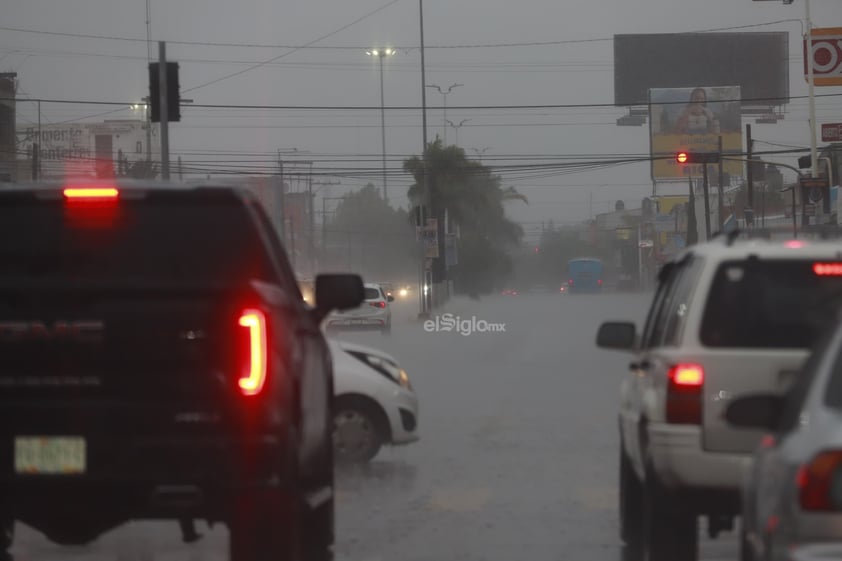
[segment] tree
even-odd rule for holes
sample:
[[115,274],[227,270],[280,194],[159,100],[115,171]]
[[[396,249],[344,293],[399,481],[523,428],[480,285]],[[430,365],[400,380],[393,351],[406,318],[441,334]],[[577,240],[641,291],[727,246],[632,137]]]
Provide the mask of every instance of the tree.
[[392,208],[382,198],[377,188],[370,183],[361,189],[345,196],[336,209],[334,216],[325,226],[327,266],[345,269],[349,267],[356,270],[372,281],[389,281],[415,278],[417,263],[415,256],[418,252],[413,229],[406,211]]
[[[445,147],[439,139],[428,145],[425,153],[432,204],[427,216],[437,218],[439,223],[440,255],[444,255],[443,241],[445,209],[451,222],[461,233],[458,243],[459,264],[450,269],[457,292],[473,294],[490,292],[499,287],[511,270],[511,260],[507,252],[518,245],[523,235],[522,227],[505,217],[505,203],[511,201],[529,202],[514,187],[501,187],[501,178],[477,161],[467,159],[463,149],[453,145]],[[424,161],[416,155],[404,161],[404,170],[412,174],[416,182],[409,188],[408,195],[415,206],[424,204]]]

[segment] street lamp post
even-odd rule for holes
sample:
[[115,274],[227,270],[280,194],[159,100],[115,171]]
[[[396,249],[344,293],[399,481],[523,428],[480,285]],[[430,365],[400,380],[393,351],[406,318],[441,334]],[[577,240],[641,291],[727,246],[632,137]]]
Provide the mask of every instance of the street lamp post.
[[465,84],[458,83],[454,83],[447,88],[447,90],[443,90],[440,86],[435,84],[427,85],[427,87],[437,89],[443,97],[443,141],[446,147],[447,144],[446,135],[447,129],[447,117],[446,119],[447,111],[447,95],[451,93],[454,88],[463,86]]
[[385,127],[384,85],[384,58],[395,54],[396,50],[389,48],[384,49],[374,49],[366,51],[366,55],[378,57],[379,61],[380,80],[381,120],[382,167],[383,183],[383,200],[388,203],[387,182],[386,144]]
[[455,124],[449,120],[447,120],[448,125],[455,129],[455,145],[457,146],[459,145],[458,140],[458,131],[463,125],[471,120],[472,119],[464,119],[457,124]]
[[475,147],[473,147],[470,149],[476,153],[479,160],[482,161],[482,158],[485,152],[491,148],[489,147],[484,147],[480,149]]

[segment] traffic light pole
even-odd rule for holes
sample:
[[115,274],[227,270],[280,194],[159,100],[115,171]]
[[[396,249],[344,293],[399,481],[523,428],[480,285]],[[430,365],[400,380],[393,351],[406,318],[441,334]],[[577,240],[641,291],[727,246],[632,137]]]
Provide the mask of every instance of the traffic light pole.
[[722,232],[724,225],[724,170],[722,157],[723,145],[723,140],[721,134],[718,138],[718,150],[719,156],[718,173],[719,177],[718,182],[718,230]]
[[169,159],[168,118],[167,91],[167,74],[166,51],[166,45],[164,41],[159,41],[159,87],[160,109],[160,131],[161,153],[161,178],[164,180],[170,180]]

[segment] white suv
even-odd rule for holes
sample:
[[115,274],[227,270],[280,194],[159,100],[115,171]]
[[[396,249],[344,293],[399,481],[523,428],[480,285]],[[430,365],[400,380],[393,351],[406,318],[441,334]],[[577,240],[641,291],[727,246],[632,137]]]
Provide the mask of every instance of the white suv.
[[733,527],[734,517],[739,514],[742,477],[762,432],[729,426],[723,415],[730,399],[748,393],[783,391],[791,382],[822,329],[834,320],[832,305],[842,294],[842,247],[838,243],[790,241],[786,242],[738,241],[732,236],[688,248],[661,269],[657,288],[643,331],[639,336],[633,323],[608,322],[600,327],[596,343],[603,348],[628,350],[636,355],[622,384],[619,420],[620,437],[620,504],[621,536],[633,555],[642,553],[651,561],[695,561],[698,556],[698,516],[708,516],[707,530],[711,538]]

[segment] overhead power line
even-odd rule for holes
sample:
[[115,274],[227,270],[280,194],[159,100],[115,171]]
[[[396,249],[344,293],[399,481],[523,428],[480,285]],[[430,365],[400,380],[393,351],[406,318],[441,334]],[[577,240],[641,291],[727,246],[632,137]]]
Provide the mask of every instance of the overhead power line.
[[[370,48],[370,45],[314,45],[318,40],[301,45],[231,42],[189,41],[167,40],[168,44],[175,45],[238,48],[282,49],[343,50],[357,50]],[[425,45],[425,49],[468,49],[491,48],[507,48],[549,46],[613,41],[613,37],[592,38],[520,42],[508,42],[438,45]],[[148,39],[121,36],[72,33],[5,26],[0,26],[0,30],[32,34],[103,40],[146,43]],[[752,24],[697,30],[690,30],[682,33],[708,33],[764,27],[794,22],[803,23],[801,20],[792,18]],[[394,47],[400,50],[414,50],[419,48],[415,45],[405,45]],[[340,30],[327,35],[321,39],[337,34]],[[400,0],[396,0],[378,10],[383,9]]]
[[[193,103],[188,107],[197,108],[220,109],[273,110],[304,110],[333,111],[337,110],[368,111],[381,111],[381,106],[327,106],[236,104],[209,104]],[[621,107],[607,102],[602,103],[541,104],[479,105],[448,106],[448,110],[523,110],[595,108],[599,107],[610,108]],[[21,98],[0,97],[0,101],[19,101],[63,104],[129,106],[137,102],[123,101],[109,101]],[[756,103],[774,103],[780,101],[781,97],[755,97],[736,100],[727,100],[727,102]],[[386,106],[384,110],[403,110],[407,111],[420,110],[421,106],[405,105],[403,106]],[[815,99],[842,97],[842,93],[815,94]],[[685,105],[686,101],[660,102],[657,105],[678,104]],[[800,96],[788,96],[789,100],[809,99],[807,95]],[[427,105],[427,109],[437,110],[444,107]]]

